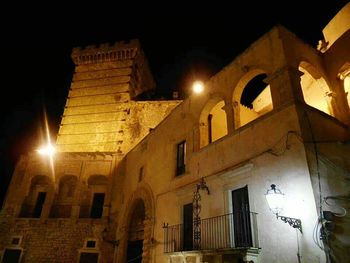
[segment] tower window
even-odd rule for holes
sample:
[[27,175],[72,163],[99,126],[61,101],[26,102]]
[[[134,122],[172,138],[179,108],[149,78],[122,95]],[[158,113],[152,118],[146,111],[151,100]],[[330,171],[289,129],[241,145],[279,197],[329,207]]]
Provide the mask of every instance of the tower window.
[[104,203],[105,194],[103,193],[95,193],[93,198],[93,202],[92,204],[90,217],[93,218],[101,218],[103,213],[103,209]]
[[184,173],[185,172],[185,168],[186,152],[186,141],[182,141],[181,143],[177,144],[177,162],[176,171],[176,175],[180,175]]
[[144,176],[144,166],[143,166],[141,167],[140,167],[139,171],[139,175],[138,182],[141,182],[143,180]]
[[19,245],[20,243],[21,238],[19,237],[16,237],[12,238],[11,244],[14,245]]
[[33,217],[35,218],[39,218],[41,215],[42,210],[46,197],[46,192],[39,192],[38,195],[34,209],[33,213]]

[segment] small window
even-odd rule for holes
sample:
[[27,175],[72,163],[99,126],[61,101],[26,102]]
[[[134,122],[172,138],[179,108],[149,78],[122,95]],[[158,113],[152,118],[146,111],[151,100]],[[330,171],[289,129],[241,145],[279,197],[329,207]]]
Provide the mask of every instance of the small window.
[[86,244],[86,248],[95,248],[96,246],[96,241],[94,240],[87,240]]
[[185,168],[186,152],[186,141],[183,141],[177,145],[177,162],[176,171],[176,175],[180,175],[184,173],[185,172]]
[[15,237],[13,238],[12,239],[11,244],[14,245],[19,245],[20,243],[20,239],[21,241],[20,237]]
[[138,182],[141,182],[143,180],[144,176],[144,166],[142,166],[141,168],[140,166],[139,175]]
[[213,116],[214,115],[210,114],[208,116],[208,142],[209,144],[212,143],[212,122]]

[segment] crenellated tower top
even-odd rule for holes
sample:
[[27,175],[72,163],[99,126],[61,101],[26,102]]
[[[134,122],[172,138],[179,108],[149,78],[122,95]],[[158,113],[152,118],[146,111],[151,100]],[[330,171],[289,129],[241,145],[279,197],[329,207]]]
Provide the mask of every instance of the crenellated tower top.
[[136,39],[128,41],[123,41],[115,42],[114,44],[106,43],[97,46],[93,45],[82,48],[80,47],[74,48],[71,55],[75,65],[91,64],[96,63],[101,63],[105,62],[123,60],[134,59],[140,50],[140,42]]
[[138,137],[134,134],[129,132],[136,121],[129,116],[132,101],[137,101],[139,96],[145,96],[154,90],[155,83],[139,41],[135,38],[134,40],[118,42],[111,44],[107,43],[96,46],[89,46],[82,48],[73,48],[71,56],[75,64],[75,69],[59,131],[56,144],[60,152],[113,152],[124,153],[131,148],[131,138]]

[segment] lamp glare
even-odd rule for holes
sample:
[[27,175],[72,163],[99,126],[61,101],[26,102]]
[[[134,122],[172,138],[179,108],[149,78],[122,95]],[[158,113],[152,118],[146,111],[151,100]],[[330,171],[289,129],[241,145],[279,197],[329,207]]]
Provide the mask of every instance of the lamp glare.
[[193,88],[194,93],[199,94],[203,92],[204,90],[204,84],[200,81],[196,81],[195,83],[194,81]]

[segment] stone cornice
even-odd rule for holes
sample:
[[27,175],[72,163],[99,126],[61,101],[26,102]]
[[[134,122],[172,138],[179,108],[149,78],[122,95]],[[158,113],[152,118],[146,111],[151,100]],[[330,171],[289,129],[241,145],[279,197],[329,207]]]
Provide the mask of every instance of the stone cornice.
[[71,57],[76,65],[88,64],[105,62],[123,60],[127,60],[132,59],[136,57],[140,50],[140,45],[139,40],[135,39],[128,42],[123,41],[114,43],[113,45],[108,44],[110,43],[105,43],[98,46],[92,45],[93,46],[88,46],[84,48],[78,47],[73,49]]

